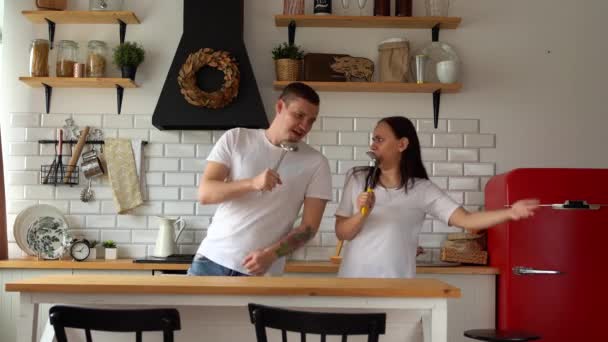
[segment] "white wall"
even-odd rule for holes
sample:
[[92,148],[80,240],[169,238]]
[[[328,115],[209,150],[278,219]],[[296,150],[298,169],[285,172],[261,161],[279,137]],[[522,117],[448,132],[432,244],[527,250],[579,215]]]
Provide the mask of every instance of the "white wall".
[[[603,152],[602,133],[608,122],[603,99],[603,82],[608,78],[608,70],[603,59],[608,53],[608,47],[604,42],[603,14],[608,11],[608,2],[600,0],[573,1],[567,0],[506,1],[498,0],[454,0],[451,15],[460,16],[464,19],[459,30],[443,30],[439,38],[455,47],[463,62],[463,91],[459,94],[443,96],[440,115],[444,118],[481,118],[481,130],[498,134],[496,150],[488,153],[483,158],[496,161],[499,173],[517,167],[607,167],[608,161]],[[143,42],[149,55],[137,77],[143,88],[127,92],[124,105],[125,113],[152,113],[181,30],[182,1],[128,1],[125,6],[136,11],[144,24],[128,27],[127,39]],[[43,100],[40,89],[31,89],[15,80],[27,71],[27,48],[30,39],[46,36],[46,26],[32,25],[17,13],[23,9],[31,9],[32,1],[6,0],[5,65],[11,66],[1,81],[6,100],[4,112],[39,112],[43,110]],[[286,29],[274,27],[273,15],[282,11],[282,1],[246,1],[245,39],[266,107],[270,114],[276,94],[270,86],[274,76],[270,52],[272,45],[286,39]],[[406,36],[418,47],[428,42],[431,33],[426,30],[352,29],[300,28],[295,39],[308,51],[342,52],[376,59],[376,44],[390,36]],[[322,113],[338,116],[401,113],[417,117],[431,117],[432,111],[430,95],[406,94],[366,94],[358,97],[348,93],[322,93]],[[110,91],[79,90],[76,96],[70,96],[71,91],[58,89],[54,91],[53,113],[115,113],[114,94]],[[85,44],[88,39],[103,39],[115,45],[117,39],[117,28],[113,26],[58,26],[57,39],[75,39]],[[415,0],[414,14],[423,15],[423,1]],[[85,8],[88,1],[70,1],[70,5]],[[374,1],[367,1],[369,11]],[[337,1],[333,8],[340,9]],[[311,1],[306,1],[310,11]],[[353,1],[351,11],[356,7]]]
[[[498,172],[520,167],[608,167],[602,136],[608,121],[602,95],[602,83],[608,76],[603,59],[607,54],[601,15],[608,11],[608,2],[600,0],[577,2],[566,0],[509,1],[487,0],[455,0],[450,15],[463,17],[460,29],[442,31],[439,38],[455,47],[463,63],[462,81],[464,85],[462,93],[443,95],[441,105],[441,130],[425,130],[432,115],[432,102],[430,94],[384,94],[322,93],[321,116],[329,121],[317,124],[311,143],[329,150],[338,145],[345,147],[350,157],[333,157],[335,187],[340,188],[343,166],[363,161],[354,161],[366,145],[365,138],[355,134],[355,142],[342,143],[352,127],[328,128],[345,118],[348,126],[360,120],[372,122],[382,116],[398,114],[418,118],[419,130],[429,142],[425,160],[434,172],[437,164],[456,162],[458,170],[452,174],[441,170],[432,174],[467,205],[477,206],[486,177]],[[126,91],[122,116],[115,116],[115,94],[113,90],[54,89],[51,115],[45,115],[43,90],[26,87],[16,79],[27,74],[28,48],[31,39],[48,37],[46,25],[33,25],[20,15],[20,10],[31,9],[33,1],[7,0],[5,6],[3,73],[0,81],[3,141],[19,143],[19,147],[32,151],[33,155],[8,153],[9,143],[4,143],[9,186],[10,214],[13,218],[20,208],[35,203],[52,203],[70,215],[76,226],[99,238],[117,236],[133,247],[128,255],[140,255],[153,240],[154,232],[137,231],[155,228],[154,213],[181,214],[195,221],[212,215],[212,210],[195,205],[193,195],[206,152],[214,140],[210,133],[160,132],[148,124],[182,30],[182,2],[161,0],[126,1],[126,8],[136,12],[143,24],[128,26],[127,39],[142,42],[147,51],[147,58],[136,77],[142,88]],[[130,233],[112,215],[111,196],[107,187],[99,187],[95,211],[78,205],[77,196],[80,188],[37,186],[37,168],[48,158],[49,148],[37,148],[37,139],[53,136],[53,127],[61,127],[66,117],[73,117],[81,127],[87,124],[104,128],[107,136],[148,138],[149,177],[162,195],[154,199],[127,223],[137,225]],[[273,91],[274,68],[270,53],[272,46],[287,39],[287,29],[274,27],[273,15],[282,12],[282,1],[245,1],[245,40],[267,111],[271,116],[277,92]],[[378,42],[390,37],[406,36],[415,49],[430,42],[429,30],[298,28],[295,42],[311,52],[339,52],[376,59]],[[115,46],[119,38],[117,25],[57,25],[56,39],[71,39],[80,42],[82,54],[89,39],[102,39]],[[465,174],[465,164],[447,158],[449,150],[464,148],[464,133],[490,140],[490,144],[470,146],[478,156],[470,161],[492,170],[491,174]],[[331,251],[331,221],[327,221],[327,243],[319,240],[305,257],[323,256]],[[437,248],[446,230],[430,228],[420,243]],[[189,236],[190,244],[184,251],[190,251],[203,236],[205,224],[200,222]],[[447,131],[448,119],[450,124],[468,126],[466,132]],[[73,9],[85,9],[88,1],[69,1]],[[442,145],[430,141],[450,139],[450,134],[455,134],[456,141]],[[423,15],[423,2],[416,0],[414,14]],[[334,143],[324,141],[328,134],[334,137]],[[332,217],[334,208],[329,206],[327,214]],[[308,13],[313,1],[307,0]],[[372,0],[365,11],[371,12]],[[351,0],[351,11],[357,6]],[[338,1],[333,8],[341,9]]]

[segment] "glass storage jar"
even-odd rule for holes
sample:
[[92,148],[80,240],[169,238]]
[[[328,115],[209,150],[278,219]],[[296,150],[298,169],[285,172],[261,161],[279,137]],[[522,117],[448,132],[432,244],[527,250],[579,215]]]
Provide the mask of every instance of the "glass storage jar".
[[89,9],[93,11],[121,11],[123,6],[123,0],[89,0]]
[[97,40],[93,40],[88,42],[88,49],[86,61],[86,71],[87,77],[104,77],[106,69],[107,61],[108,50],[107,45],[105,42]]
[[58,44],[58,48],[56,66],[56,77],[73,77],[74,64],[77,63],[78,57],[78,45],[76,42],[69,40],[61,40]]
[[49,77],[49,70],[48,59],[49,55],[50,45],[49,41],[45,39],[35,39],[31,41],[30,50],[29,73],[31,77]]

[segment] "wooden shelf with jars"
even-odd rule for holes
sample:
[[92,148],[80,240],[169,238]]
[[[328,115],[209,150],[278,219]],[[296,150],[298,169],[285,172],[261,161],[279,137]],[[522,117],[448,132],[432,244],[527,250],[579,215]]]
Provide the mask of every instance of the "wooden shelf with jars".
[[409,17],[387,16],[347,16],[327,15],[323,16],[315,15],[275,15],[275,25],[278,27],[286,27],[293,21],[300,27],[330,27],[353,28],[400,28],[423,29],[430,29],[437,27],[440,29],[456,29],[461,22],[461,17]]
[[[315,15],[275,15],[275,27],[289,27],[289,43],[294,44],[296,26],[306,27],[351,28],[392,28],[415,29],[431,29],[433,43],[439,41],[439,29],[457,29],[463,19],[459,17],[411,16],[407,17],[395,16],[361,16]],[[425,83],[419,84],[415,83],[361,82],[304,82],[318,91],[351,92],[375,92],[398,93],[433,93],[434,124],[437,128],[441,93],[458,93],[462,87],[462,83]],[[274,89],[282,89],[290,82],[274,81]]]
[[51,97],[53,88],[100,88],[117,89],[117,105],[118,113],[121,113],[122,102],[125,88],[136,88],[140,87],[132,80],[127,78],[86,78],[64,77],[19,77],[19,80],[31,87],[37,88],[40,87],[44,87],[46,100],[46,113],[50,112]]
[[[393,93],[433,93],[440,91],[443,93],[456,93],[461,90],[462,84],[458,83],[449,84],[439,83],[424,83],[420,84],[412,83],[388,82],[319,82],[301,81],[318,91],[337,92],[370,92]],[[273,85],[276,90],[281,90],[292,81],[274,81]]]
[[[55,28],[56,24],[119,24],[119,36],[121,45],[125,41],[126,29],[128,24],[140,24],[140,20],[133,11],[80,11],[64,10],[60,11],[46,10],[37,10],[35,11],[22,11],[22,15],[31,22],[37,24],[48,24],[50,47],[52,49],[55,36]],[[125,88],[136,88],[139,86],[133,81],[126,78],[83,78],[61,77],[21,77],[18,79],[32,87],[44,87],[46,100],[46,113],[49,113],[53,88],[115,88],[117,92],[117,104],[118,114],[121,113],[122,102]]]
[[42,87],[45,85],[56,88],[114,88],[119,86],[125,88],[138,88],[138,85],[133,80],[126,78],[85,78],[63,77],[19,77],[19,80],[32,87]]

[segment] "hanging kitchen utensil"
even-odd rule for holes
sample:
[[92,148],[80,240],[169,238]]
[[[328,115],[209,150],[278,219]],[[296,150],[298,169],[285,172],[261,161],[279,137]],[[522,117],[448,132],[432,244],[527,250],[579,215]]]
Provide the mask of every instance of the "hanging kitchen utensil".
[[104,171],[101,165],[101,161],[100,161],[96,150],[92,149],[83,154],[82,157],[81,169],[84,175],[87,179],[96,177],[104,174]]
[[77,164],[79,158],[81,154],[83,148],[86,142],[90,127],[86,126],[81,133],[76,146],[73,152],[69,162],[67,166],[66,174],[64,178],[64,183],[68,183],[69,180]]
[[81,201],[86,203],[87,202],[93,201],[95,196],[94,192],[91,187],[91,184],[92,178],[89,178],[88,181],[88,186],[81,191],[80,197]]

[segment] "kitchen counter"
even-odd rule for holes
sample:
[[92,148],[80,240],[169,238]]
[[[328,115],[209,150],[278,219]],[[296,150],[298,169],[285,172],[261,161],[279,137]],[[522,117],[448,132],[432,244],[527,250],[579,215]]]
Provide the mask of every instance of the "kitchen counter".
[[[17,320],[17,338],[18,342],[33,341],[37,335],[39,304],[54,303],[89,306],[168,306],[178,308],[183,324],[177,341],[189,341],[201,336],[214,336],[214,341],[253,340],[254,335],[246,313],[248,302],[274,306],[322,310],[334,310],[387,312],[390,323],[383,341],[403,341],[405,336],[416,331],[421,318],[426,342],[447,342],[447,300],[461,297],[461,289],[436,279],[353,279],[321,277],[206,277],[168,276],[94,275],[48,275],[6,282],[6,292],[19,292],[19,314]],[[222,334],[230,325],[231,335]]]
[[[132,259],[126,259],[110,260],[98,259],[95,261],[78,262],[70,260],[39,260],[34,257],[16,259],[0,260],[0,269],[72,269],[95,270],[171,270],[178,271],[187,269],[189,264],[153,263],[134,263]],[[418,274],[454,274],[487,275],[496,275],[500,273],[497,268],[482,266],[464,266],[432,267],[418,266],[416,270]],[[338,269],[339,265],[326,261],[288,261],[285,268],[285,273],[336,273]]]
[[295,278],[273,277],[203,277],[169,276],[162,277],[148,276],[96,275],[81,275],[65,276],[58,275],[38,277],[6,283],[6,292],[56,292],[106,294],[116,293],[145,294],[201,294],[224,295],[252,295],[325,296],[401,297],[448,298],[460,298],[460,289],[435,279],[390,279],[340,278]]

